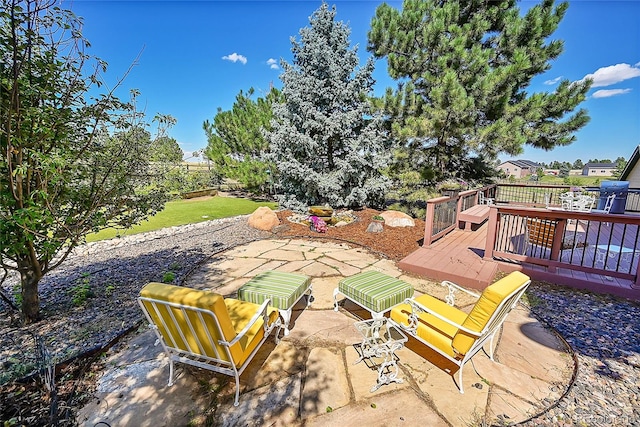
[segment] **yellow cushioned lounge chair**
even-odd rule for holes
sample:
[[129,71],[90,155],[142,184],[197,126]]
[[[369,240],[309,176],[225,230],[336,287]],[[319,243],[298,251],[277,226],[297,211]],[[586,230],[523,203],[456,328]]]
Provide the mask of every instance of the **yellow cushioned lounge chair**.
[[277,309],[268,307],[269,299],[260,305],[228,298],[212,292],[159,283],[149,283],[142,288],[138,301],[146,317],[157,336],[170,360],[169,386],[173,385],[174,361],[192,365],[235,377],[236,389],[234,405],[239,405],[239,377],[274,328],[281,326]]
[[[519,272],[513,272],[487,287],[480,296],[448,281],[442,283],[450,288],[446,303],[428,295],[411,298],[391,310],[390,318],[407,333],[424,345],[434,350],[458,366],[459,380],[458,386],[460,393],[464,393],[462,378],[463,366],[482,348],[486,341],[490,341],[489,356],[493,361],[493,339],[508,314],[518,301],[530,283],[530,278]],[[479,298],[468,314],[454,307],[453,293],[456,289]]]

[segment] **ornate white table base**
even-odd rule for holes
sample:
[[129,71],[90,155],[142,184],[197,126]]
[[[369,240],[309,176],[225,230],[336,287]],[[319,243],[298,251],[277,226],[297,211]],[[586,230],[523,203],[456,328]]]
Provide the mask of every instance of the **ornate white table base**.
[[360,363],[366,358],[382,358],[383,360],[378,369],[378,377],[377,382],[369,391],[374,392],[383,385],[393,383],[403,383],[402,379],[398,377],[399,369],[395,352],[403,347],[407,339],[406,335],[392,322],[385,317],[357,322],[355,324],[356,329],[362,334],[363,338],[361,349],[362,355],[354,364]]

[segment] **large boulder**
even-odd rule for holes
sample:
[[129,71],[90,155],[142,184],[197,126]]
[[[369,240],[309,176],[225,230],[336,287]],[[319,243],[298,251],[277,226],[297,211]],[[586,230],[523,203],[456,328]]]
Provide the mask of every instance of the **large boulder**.
[[274,227],[280,224],[280,222],[275,212],[267,207],[259,207],[249,216],[248,221],[248,225],[253,228],[266,231],[270,231]]
[[392,227],[411,227],[415,226],[415,222],[412,217],[402,212],[398,211],[390,210],[386,210],[379,215],[385,219],[385,225]]
[[366,230],[366,232],[371,233],[377,233],[385,231],[382,222],[377,221],[374,221],[369,224],[369,225]]

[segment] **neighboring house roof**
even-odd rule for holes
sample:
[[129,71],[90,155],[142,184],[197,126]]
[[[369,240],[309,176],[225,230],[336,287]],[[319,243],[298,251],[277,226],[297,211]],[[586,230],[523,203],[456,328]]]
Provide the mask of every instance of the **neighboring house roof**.
[[619,179],[623,181],[627,180],[632,170],[633,170],[640,159],[640,145],[635,148],[635,149],[629,160],[626,165],[622,172],[622,173]]
[[543,166],[539,164],[528,160],[511,160],[509,161],[503,162],[502,164],[510,163],[521,168],[525,168],[525,169],[529,168],[534,169],[540,168]]
[[588,163],[584,165],[583,170],[585,169],[592,168],[606,168],[615,169],[616,167],[616,163]]

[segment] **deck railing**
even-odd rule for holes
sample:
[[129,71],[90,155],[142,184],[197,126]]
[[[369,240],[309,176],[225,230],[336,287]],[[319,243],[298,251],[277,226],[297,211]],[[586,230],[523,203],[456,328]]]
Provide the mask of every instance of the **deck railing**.
[[629,189],[626,202],[625,209],[626,212],[640,212],[640,189]]
[[560,200],[559,195],[570,190],[570,186],[566,185],[548,185],[540,184],[534,185],[523,183],[514,184],[504,183],[496,184],[496,202],[506,204],[520,204],[524,206],[531,206],[544,207],[549,204],[560,204]]
[[[556,185],[525,183],[500,183],[495,186],[495,196],[496,202],[507,204],[517,204],[534,207],[543,207],[549,205],[560,205],[560,194],[569,191],[572,186],[568,185]],[[640,212],[640,189],[629,189],[627,194],[625,208],[625,212]],[[582,187],[584,192],[595,197],[597,202],[600,197],[600,187]]]
[[491,208],[487,229],[487,237],[485,251],[485,258],[530,265],[546,268],[548,272],[553,273],[559,268],[563,268],[613,278],[630,279],[636,286],[640,286],[638,267],[640,260],[640,216],[572,212],[533,208],[508,206],[495,206]]
[[[485,197],[494,199],[496,203],[503,204],[518,205],[522,207],[536,207],[561,206],[559,195],[570,190],[571,186],[567,185],[553,185],[520,183],[516,184],[506,183],[499,183],[476,189],[463,191],[455,195],[435,198],[426,201],[426,221],[424,245],[428,246],[434,241],[455,229],[457,225],[457,214],[477,204],[479,192],[483,192]],[[626,207],[626,212],[640,212],[640,189],[630,189],[627,196]],[[583,190],[596,198],[596,208],[600,195],[600,187],[587,187]]]
[[455,195],[449,196],[445,196],[427,200],[426,211],[424,245],[427,246],[439,238],[445,235],[457,227],[458,223],[457,219],[458,213],[474,206],[478,203],[479,198],[478,193],[482,191],[487,198],[494,198],[496,193],[496,186],[492,185],[482,188],[463,191]]

